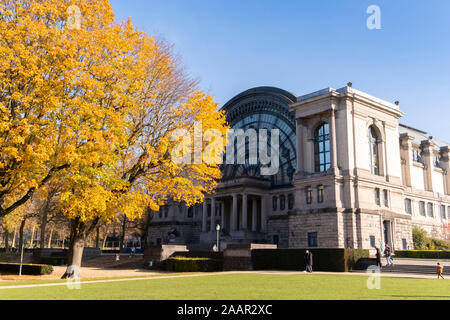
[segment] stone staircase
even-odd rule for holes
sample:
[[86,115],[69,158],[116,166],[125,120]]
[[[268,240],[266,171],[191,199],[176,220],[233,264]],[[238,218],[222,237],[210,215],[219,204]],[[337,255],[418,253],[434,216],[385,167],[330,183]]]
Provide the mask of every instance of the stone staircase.
[[[384,258],[382,260],[382,264],[383,266],[381,270],[382,273],[397,273],[408,274],[431,275],[436,275],[437,262],[444,266],[444,276],[450,276],[450,260],[437,260],[427,259],[429,260],[421,259],[398,259],[394,257],[394,266],[386,266],[386,262]],[[365,270],[368,266],[372,265],[376,265],[376,260],[373,258],[369,259],[363,259],[362,264],[360,270]]]

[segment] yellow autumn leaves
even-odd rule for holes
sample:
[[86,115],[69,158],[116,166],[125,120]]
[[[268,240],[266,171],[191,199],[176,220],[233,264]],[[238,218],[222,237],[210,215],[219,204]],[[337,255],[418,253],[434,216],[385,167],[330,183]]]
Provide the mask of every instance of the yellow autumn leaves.
[[[122,23],[114,23],[114,14],[108,0],[84,0],[72,1],[50,0],[34,1],[30,0],[14,1],[0,0],[0,218],[23,206],[37,191],[48,183],[56,183],[62,188],[60,208],[71,220],[88,221],[96,219],[111,221],[121,212],[131,219],[138,218],[146,207],[156,210],[167,200],[185,201],[189,205],[202,200],[204,192],[212,192],[220,175],[217,165],[204,163],[193,165],[175,164],[171,158],[171,151],[177,144],[170,137],[175,130],[182,128],[193,134],[194,122],[201,121],[204,131],[212,128],[224,131],[226,127],[224,114],[218,111],[213,99],[197,90],[197,83],[189,77],[167,43],[136,30],[130,20]],[[79,6],[81,14],[81,29],[67,29],[67,8],[71,5]]]

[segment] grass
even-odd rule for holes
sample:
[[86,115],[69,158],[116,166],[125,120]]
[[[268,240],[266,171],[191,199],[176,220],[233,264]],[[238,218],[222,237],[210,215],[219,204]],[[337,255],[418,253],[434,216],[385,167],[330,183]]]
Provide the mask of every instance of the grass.
[[307,274],[288,275],[276,274],[224,274],[222,275],[208,275],[197,277],[190,277],[163,279],[158,278],[141,280],[104,283],[83,283],[80,290],[70,290],[63,286],[4,289],[0,291],[0,300],[31,299],[69,300],[73,299],[90,300],[103,300],[107,299],[118,300],[179,300],[290,300],[309,300],[314,299],[335,300],[360,299],[364,300],[443,299],[450,300],[450,280],[381,277],[381,290],[369,290],[366,285],[367,276],[351,275]]

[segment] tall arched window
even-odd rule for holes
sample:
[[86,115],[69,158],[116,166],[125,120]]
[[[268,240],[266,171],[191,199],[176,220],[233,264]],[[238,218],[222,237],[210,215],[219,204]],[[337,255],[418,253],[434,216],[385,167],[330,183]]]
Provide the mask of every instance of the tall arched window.
[[330,143],[329,124],[324,123],[315,131],[314,136],[314,145],[315,167],[315,172],[322,172],[327,171],[330,167]]
[[370,163],[371,173],[375,175],[380,175],[379,151],[379,139],[377,134],[374,128],[371,126],[369,129],[369,139],[370,159]]

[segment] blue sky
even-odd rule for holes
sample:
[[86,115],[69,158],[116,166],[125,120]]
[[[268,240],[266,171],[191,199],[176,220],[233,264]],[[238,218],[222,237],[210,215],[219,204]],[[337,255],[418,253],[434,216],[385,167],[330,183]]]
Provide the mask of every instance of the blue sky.
[[[243,90],[258,86],[275,86],[300,95],[328,87],[341,88],[350,80],[355,88],[392,102],[399,100],[401,109],[406,115],[400,122],[426,131],[440,140],[450,141],[450,0],[401,0],[389,1],[371,0],[298,0],[294,1],[252,0],[111,0],[118,21],[130,17],[139,29],[161,36],[174,44],[175,52],[181,56],[190,74],[199,79],[201,89],[214,96],[221,105]],[[369,15],[365,12],[370,5],[378,5],[381,10],[381,30],[369,30],[365,24]]]

